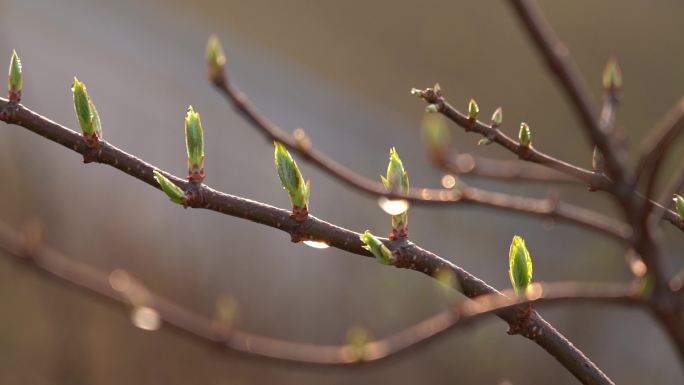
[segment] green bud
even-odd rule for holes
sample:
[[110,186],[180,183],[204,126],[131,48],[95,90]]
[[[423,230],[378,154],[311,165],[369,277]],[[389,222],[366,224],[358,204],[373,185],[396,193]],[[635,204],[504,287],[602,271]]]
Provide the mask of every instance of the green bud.
[[431,113],[435,113],[439,112],[439,107],[435,104],[428,104],[425,109],[426,112]]
[[401,160],[395,148],[394,147],[390,149],[389,156],[389,161],[387,169],[387,174],[386,178],[381,176],[382,182],[389,192],[407,194],[409,189],[409,184],[408,175],[405,171]]
[[531,144],[531,131],[527,123],[523,122],[520,125],[519,135],[519,139],[520,145],[527,147]]
[[488,138],[481,138],[477,143],[478,146],[484,145],[488,145],[492,143],[492,140]]
[[226,58],[221,43],[216,35],[211,35],[209,38],[206,49],[206,57],[209,79],[215,81],[224,79],[225,74],[224,69]]
[[274,152],[276,169],[284,189],[288,192],[293,209],[293,213],[299,210],[306,210],[308,206],[310,191],[310,181],[305,182],[301,173],[295,161],[282,143],[274,141],[275,150]]
[[102,132],[99,115],[87,91],[85,84],[81,82],[75,77],[72,89],[75,109],[83,135],[90,146],[93,146],[97,144],[97,140],[101,138]]
[[192,106],[189,105],[185,119],[185,126],[186,146],[188,161],[188,180],[195,181],[201,182],[204,178],[204,142],[202,125],[199,113],[195,112]]
[[531,258],[524,241],[521,237],[517,235],[513,237],[509,252],[509,274],[512,285],[517,295],[523,294],[532,281],[533,269]]
[[502,109],[503,108],[499,107],[493,112],[491,119],[491,124],[493,127],[497,127],[501,125],[502,123]]
[[395,259],[390,250],[377,238],[368,231],[370,230],[366,230],[363,234],[360,235],[360,239],[364,244],[363,248],[369,251],[374,255],[378,262],[388,265],[392,265],[395,261]]
[[[386,178],[381,176],[381,179],[383,184],[389,192],[407,194],[409,190],[409,181],[407,172],[405,171],[401,160],[395,148],[391,148],[389,155],[389,160]],[[403,237],[407,235],[407,223],[408,221],[407,210],[392,216],[392,221],[393,237]]]
[[676,210],[679,216],[680,220],[684,222],[684,197],[683,199],[681,195],[675,194],[673,200],[675,203]]
[[615,92],[621,90],[622,86],[622,72],[617,61],[612,57],[607,63],[604,69],[602,79],[602,84],[605,92]]
[[470,99],[468,106],[468,119],[472,121],[476,121],[479,114],[479,107],[474,99]]
[[361,361],[365,359],[367,354],[367,348],[371,338],[370,333],[364,328],[358,327],[350,329],[347,335],[347,344],[350,349],[351,357],[354,361]]
[[604,167],[604,159],[602,154],[599,149],[595,145],[592,155],[592,167],[595,172],[603,171]]
[[8,73],[8,94],[10,102],[18,102],[21,100],[21,96],[23,87],[22,64],[15,50],[14,49],[12,55]]
[[447,148],[451,141],[451,134],[447,126],[446,118],[442,115],[426,114],[422,123],[422,130],[423,138],[428,148],[432,150],[434,149],[441,150]]
[[153,173],[155,179],[160,186],[163,192],[169,197],[172,202],[179,204],[183,204],[185,199],[185,195],[184,191],[167,178],[157,170],[154,170]]
[[416,97],[422,98],[423,92],[423,90],[415,88],[411,88],[410,93],[411,95],[418,96]]

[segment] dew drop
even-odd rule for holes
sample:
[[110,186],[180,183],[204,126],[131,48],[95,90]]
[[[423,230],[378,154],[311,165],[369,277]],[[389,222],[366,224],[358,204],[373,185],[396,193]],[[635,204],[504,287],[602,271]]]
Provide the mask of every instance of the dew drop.
[[303,240],[302,243],[313,248],[318,249],[325,249],[330,247],[327,243],[319,241],[309,240]]
[[408,210],[409,204],[407,200],[402,199],[394,200],[388,199],[385,197],[381,197],[377,200],[379,205],[387,214],[393,215],[397,215],[402,213]]
[[140,329],[149,331],[153,331],[158,330],[161,326],[161,317],[157,311],[149,307],[141,306],[143,307],[136,307],[132,312],[130,317],[131,321],[134,325]]

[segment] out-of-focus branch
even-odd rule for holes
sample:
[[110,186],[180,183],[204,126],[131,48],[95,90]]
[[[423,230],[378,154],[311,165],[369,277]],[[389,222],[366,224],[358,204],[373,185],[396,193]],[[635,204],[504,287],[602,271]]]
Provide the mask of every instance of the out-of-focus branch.
[[[534,1],[530,0],[512,0],[511,3],[528,34],[545,60],[550,71],[555,75],[578,115],[585,128],[585,132],[591,143],[596,145],[605,158],[606,168],[610,176],[620,188],[615,191],[619,196],[626,190],[622,186],[631,179],[628,171],[625,151],[619,151],[612,137],[602,130],[589,89],[584,80],[572,61],[568,50],[555,34],[545,20]],[[622,200],[629,199],[623,196]]]
[[[497,294],[482,295],[470,301],[457,303],[448,309],[388,337],[365,342],[362,346],[344,345],[316,345],[271,338],[241,330],[232,325],[221,325],[219,321],[198,314],[152,292],[141,284],[136,282],[139,291],[144,290],[145,308],[150,309],[163,325],[169,325],[171,330],[188,334],[206,342],[229,350],[261,358],[281,360],[301,364],[348,366],[354,364],[384,360],[402,353],[412,351],[450,330],[457,330],[481,320],[504,309],[513,309],[531,305],[555,305],[571,303],[602,303],[627,306],[639,306],[642,302],[632,285],[587,284],[581,283],[534,284],[526,298],[516,301]],[[44,245],[30,241],[0,221],[0,249],[5,255],[14,257],[26,267],[37,269],[60,281],[96,295],[100,299],[107,299],[132,307],[139,306],[114,278],[114,273],[107,273],[79,263]],[[504,294],[515,298],[513,291],[505,291]]]
[[[301,241],[307,239],[322,241],[336,248],[360,255],[371,256],[360,240],[360,234],[323,221],[310,215],[302,222],[293,219],[288,211],[250,200],[222,193],[202,184],[190,183],[161,170],[101,140],[94,149],[89,147],[82,136],[23,107],[0,99],[0,111],[4,120],[8,123],[19,125],[82,155],[89,161],[110,165],[160,190],[152,171],[157,170],[176,185],[196,197],[188,207],[202,208],[249,220],[282,230],[290,234],[293,240]],[[531,312],[520,334],[540,345],[569,371],[585,384],[611,384],[610,379],[578,349],[535,312]],[[401,238],[395,241],[383,240],[396,258],[395,267],[416,270],[434,278],[446,270],[454,276],[462,293],[471,298],[485,294],[501,294],[495,289],[454,264]],[[507,309],[495,312],[511,326],[519,324],[519,316],[514,310]]]
[[573,183],[579,183],[578,179],[572,177],[557,171],[541,166],[518,161],[493,159],[477,156],[467,153],[460,153],[456,154],[452,154],[445,159],[433,162],[444,171],[457,175],[463,175],[505,180],[513,182]]
[[637,165],[636,172],[638,180],[646,179],[645,197],[652,198],[662,164],[669,148],[676,142],[677,138],[684,130],[684,97],[666,114],[662,120],[643,142],[641,149],[641,157]]

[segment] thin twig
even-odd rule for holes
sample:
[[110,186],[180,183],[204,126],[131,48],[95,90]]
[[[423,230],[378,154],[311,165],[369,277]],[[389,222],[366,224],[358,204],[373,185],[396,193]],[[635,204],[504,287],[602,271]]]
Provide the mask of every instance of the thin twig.
[[[6,100],[0,100],[0,107],[8,123],[19,125],[80,154],[87,154],[89,160],[114,167],[156,188],[161,189],[153,177],[153,170],[157,169],[178,186],[187,191],[192,190],[198,197],[193,207],[202,208],[249,220],[285,231],[298,240],[311,239],[323,241],[336,248],[360,255],[370,256],[369,252],[363,248],[358,233],[339,227],[311,216],[302,223],[290,218],[290,212],[254,201],[222,193],[203,185],[191,184],[157,168],[103,141],[94,149],[88,147],[81,135],[33,112],[20,105],[12,105],[8,109]],[[612,384],[611,380],[587,357],[534,311],[520,334],[540,345],[582,382],[586,384]],[[455,277],[461,291],[468,297],[498,293],[498,291],[454,264],[407,241],[384,241],[397,256],[396,267],[412,269],[434,277],[447,270]],[[512,326],[519,324],[519,317],[514,310],[506,309],[495,313]]]
[[[387,337],[366,342],[360,353],[352,345],[317,345],[272,338],[238,329],[234,325],[222,326],[216,321],[194,312],[156,294],[145,287],[145,306],[156,311],[161,321],[173,331],[189,334],[208,343],[233,351],[261,358],[280,360],[302,364],[348,366],[368,362],[377,362],[414,350],[448,331],[459,330],[504,309],[513,309],[528,305],[555,305],[571,303],[596,303],[629,306],[639,306],[642,302],[631,285],[616,285],[572,283],[544,284],[536,283],[530,291],[534,295],[517,301],[498,295],[484,295],[467,302],[457,303],[438,314]],[[0,249],[8,256],[16,257],[24,266],[37,269],[61,281],[95,294],[98,299],[109,299],[129,307],[134,306],[129,295],[112,283],[113,273],[107,273],[77,262],[44,245],[29,243],[19,234],[0,221]],[[513,291],[506,291],[508,295],[514,297]]]

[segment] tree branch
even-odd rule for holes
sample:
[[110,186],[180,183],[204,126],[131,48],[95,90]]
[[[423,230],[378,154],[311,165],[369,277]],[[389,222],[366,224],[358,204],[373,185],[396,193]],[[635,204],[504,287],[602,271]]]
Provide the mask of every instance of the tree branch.
[[646,183],[645,196],[649,198],[653,198],[653,194],[661,166],[669,148],[673,145],[677,138],[684,130],[684,98],[682,98],[664,117],[657,126],[642,143],[641,152],[641,157],[637,165],[636,170],[637,181],[645,177]]
[[[271,338],[238,329],[232,325],[222,326],[216,321],[196,313],[156,294],[140,284],[145,290],[145,306],[156,311],[159,317],[172,331],[190,335],[210,344],[232,351],[260,358],[272,359],[301,364],[347,366],[368,362],[384,361],[415,350],[449,331],[459,330],[480,321],[497,312],[507,309],[517,309],[533,305],[557,305],[571,303],[601,303],[625,306],[640,306],[642,302],[632,285],[569,283],[547,284],[536,283],[531,291],[533,295],[517,301],[495,294],[479,296],[470,301],[455,304],[448,309],[388,337],[366,342],[361,348],[350,345],[316,345]],[[109,274],[77,262],[46,246],[32,243],[0,221],[0,249],[8,256],[13,256],[25,266],[42,272],[62,282],[96,295],[98,299],[107,299],[129,306],[136,306],[124,289],[120,291],[112,281],[113,272]],[[503,293],[514,298],[515,294],[510,290]]]
[[493,159],[475,156],[469,153],[458,153],[441,160],[435,160],[436,165],[445,172],[457,175],[462,175],[504,180],[514,182],[546,182],[569,183],[579,183],[578,179],[569,176],[560,172],[536,165],[518,161]]
[[[158,189],[160,185],[153,179],[153,170],[157,169],[185,191],[193,191],[198,198],[192,207],[202,208],[245,219],[279,229],[288,233],[296,240],[310,239],[323,241],[336,248],[360,255],[370,256],[368,251],[363,248],[358,233],[339,227],[311,216],[305,222],[299,222],[291,218],[288,211],[250,200],[222,193],[202,184],[192,184],[159,169],[103,141],[94,149],[88,147],[81,135],[33,112],[20,105],[9,104],[3,99],[0,106],[6,122],[19,125],[61,145],[83,155],[91,161],[110,165]],[[612,384],[611,380],[579,350],[534,311],[520,334],[540,345],[582,382],[586,384]],[[414,269],[430,276],[436,276],[443,271],[448,271],[455,277],[462,292],[470,298],[484,294],[501,294],[489,285],[450,262],[405,240],[394,241],[382,240],[397,256],[396,267]],[[513,327],[520,322],[515,310],[507,309],[495,313]]]
[[[613,237],[623,240],[630,235],[629,227],[614,219],[589,210],[562,202],[552,202],[548,200],[522,197],[463,186],[457,190],[443,189],[411,188],[408,194],[389,193],[383,185],[360,175],[331,159],[313,147],[308,139],[298,139],[286,132],[259,113],[249,101],[247,96],[223,78],[214,78],[212,83],[241,116],[261,132],[270,140],[275,140],[282,143],[290,149],[297,152],[307,160],[337,179],[358,190],[377,197],[384,197],[396,199],[405,199],[411,203],[431,205],[452,204],[470,204],[481,205],[538,216],[550,217],[598,230]],[[557,209],[560,205],[564,209]]]
[[[452,106],[441,94],[438,94],[429,88],[421,91],[421,96],[426,102],[437,106],[438,111],[462,128],[467,132],[473,132],[489,139],[516,155],[521,159],[543,165],[583,181],[593,190],[600,190],[615,194],[616,187],[613,181],[601,173],[594,172],[571,164],[555,158],[532,147],[522,146],[515,140],[505,134],[498,128],[479,121],[472,121],[465,115]],[[676,213],[651,200],[647,200],[644,196],[630,188],[628,194],[638,204],[664,208],[663,218],[684,232],[684,225]]]
[[[620,152],[614,142],[612,137],[602,130],[589,89],[573,62],[565,45],[561,42],[547,23],[533,0],[512,0],[511,3],[531,39],[545,60],[549,69],[559,81],[581,120],[585,128],[585,132],[591,143],[596,145],[603,154],[608,172],[619,188],[614,191],[621,196],[623,189],[623,185],[627,185],[631,178],[628,174],[626,154]],[[622,200],[627,199],[623,195]]]

